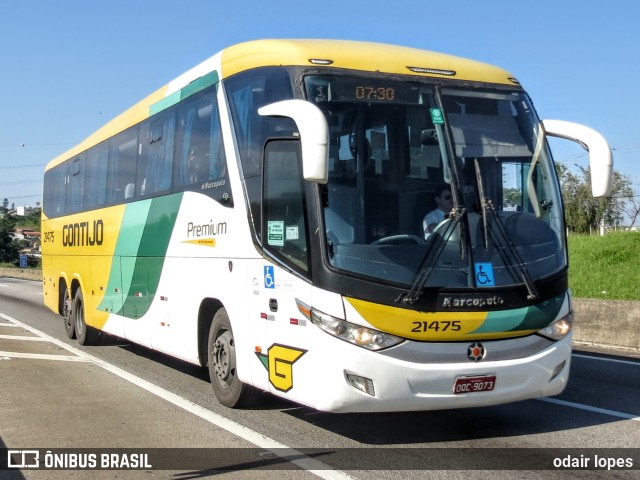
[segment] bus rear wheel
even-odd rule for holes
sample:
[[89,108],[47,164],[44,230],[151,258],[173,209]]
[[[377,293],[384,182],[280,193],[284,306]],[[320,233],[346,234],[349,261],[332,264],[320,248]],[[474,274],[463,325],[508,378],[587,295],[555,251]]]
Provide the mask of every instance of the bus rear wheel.
[[210,328],[208,342],[208,365],[211,383],[217,400],[223,405],[232,408],[240,407],[249,403],[254,388],[241,382],[237,376],[235,342],[228,315],[225,309],[220,309],[215,314]]
[[79,287],[75,294],[72,305],[72,317],[77,339],[80,345],[88,346],[97,344],[98,338],[98,331],[87,325],[85,321],[85,312],[82,291]]
[[66,334],[69,339],[73,339],[76,337],[75,330],[75,325],[72,313],[72,301],[67,288],[65,288],[64,291],[62,305],[62,313]]

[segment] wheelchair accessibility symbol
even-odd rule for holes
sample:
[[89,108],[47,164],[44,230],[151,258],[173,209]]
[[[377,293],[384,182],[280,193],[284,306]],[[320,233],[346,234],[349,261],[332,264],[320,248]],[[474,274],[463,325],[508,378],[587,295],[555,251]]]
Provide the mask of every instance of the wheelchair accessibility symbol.
[[272,266],[264,266],[264,284],[265,288],[273,289],[275,288],[274,271],[274,267]]
[[490,263],[475,263],[475,269],[476,283],[478,287],[495,286],[495,282],[493,269],[493,265]]

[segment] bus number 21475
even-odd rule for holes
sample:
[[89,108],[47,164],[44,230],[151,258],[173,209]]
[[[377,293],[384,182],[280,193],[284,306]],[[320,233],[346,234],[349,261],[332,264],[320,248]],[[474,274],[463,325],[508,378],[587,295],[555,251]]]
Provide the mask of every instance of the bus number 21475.
[[431,331],[437,331],[435,332],[451,330],[452,331],[461,331],[461,321],[419,321],[417,322],[411,322],[414,327],[411,331],[417,333]]

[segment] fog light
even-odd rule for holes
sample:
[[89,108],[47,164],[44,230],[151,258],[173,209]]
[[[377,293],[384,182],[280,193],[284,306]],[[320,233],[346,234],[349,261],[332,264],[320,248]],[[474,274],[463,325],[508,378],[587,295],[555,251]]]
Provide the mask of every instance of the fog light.
[[375,396],[374,384],[372,380],[368,378],[352,374],[346,373],[347,382],[353,387],[359,390],[372,396]]
[[553,372],[549,381],[551,381],[560,374],[560,373],[563,369],[566,363],[566,361],[564,361],[562,362],[556,366]]

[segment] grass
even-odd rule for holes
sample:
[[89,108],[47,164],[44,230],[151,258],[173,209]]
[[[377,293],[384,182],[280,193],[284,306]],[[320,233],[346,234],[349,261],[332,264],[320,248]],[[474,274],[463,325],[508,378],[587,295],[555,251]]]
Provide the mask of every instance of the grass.
[[576,298],[612,299],[640,301],[640,232],[614,232],[601,237],[597,236],[569,235],[569,284]]

